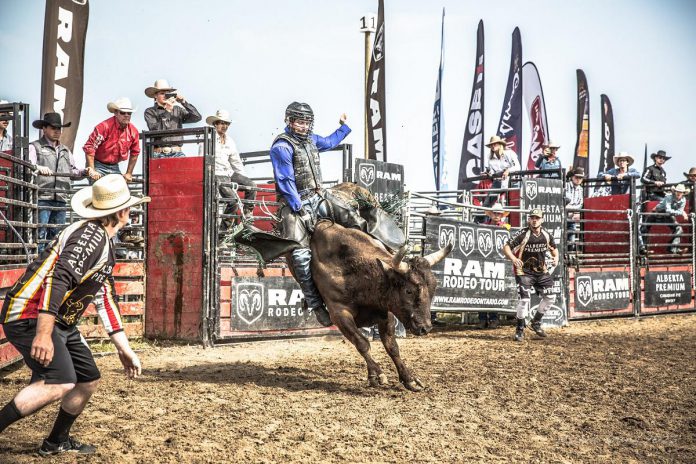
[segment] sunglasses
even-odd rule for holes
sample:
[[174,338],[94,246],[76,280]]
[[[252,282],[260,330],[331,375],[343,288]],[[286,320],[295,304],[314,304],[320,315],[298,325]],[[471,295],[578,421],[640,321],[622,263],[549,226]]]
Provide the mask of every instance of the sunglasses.
[[217,121],[213,124],[218,125],[218,124],[228,126],[231,124],[229,122],[223,121]]
[[118,114],[120,115],[124,115],[131,116],[132,114],[132,112],[117,111]]

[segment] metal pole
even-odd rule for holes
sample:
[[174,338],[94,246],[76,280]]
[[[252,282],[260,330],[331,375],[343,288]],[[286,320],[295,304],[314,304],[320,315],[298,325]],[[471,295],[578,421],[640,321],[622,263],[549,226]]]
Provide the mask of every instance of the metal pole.
[[368,77],[369,67],[371,60],[372,47],[371,34],[375,32],[376,28],[376,15],[373,13],[369,13],[360,19],[362,26],[360,30],[364,35],[365,60],[364,79],[364,158],[368,159],[368,120],[369,108],[367,95],[369,91],[368,86]]

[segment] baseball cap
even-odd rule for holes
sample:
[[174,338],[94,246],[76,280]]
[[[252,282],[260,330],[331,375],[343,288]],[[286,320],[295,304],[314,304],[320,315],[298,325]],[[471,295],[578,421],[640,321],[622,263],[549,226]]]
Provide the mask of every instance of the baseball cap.
[[533,208],[529,214],[529,216],[535,216],[541,218],[543,218],[543,214],[542,210],[538,208]]

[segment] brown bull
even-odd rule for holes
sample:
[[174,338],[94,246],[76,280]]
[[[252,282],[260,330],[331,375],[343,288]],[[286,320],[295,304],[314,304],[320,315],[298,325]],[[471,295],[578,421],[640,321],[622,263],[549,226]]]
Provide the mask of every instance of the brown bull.
[[443,259],[452,250],[451,245],[423,258],[418,257],[407,262],[403,260],[406,251],[404,247],[395,254],[388,252],[384,246],[362,231],[345,228],[338,224],[324,220],[318,222],[311,240],[313,277],[330,313],[332,320],[346,338],[354,344],[367,363],[368,379],[371,386],[384,385],[388,383],[386,375],[370,355],[370,343],[358,328],[377,324],[383,345],[396,366],[401,383],[410,391],[419,391],[425,388],[423,384],[402,361],[394,334],[396,317],[415,335],[425,335],[431,330],[430,307],[436,286],[436,280],[431,271],[431,266]]

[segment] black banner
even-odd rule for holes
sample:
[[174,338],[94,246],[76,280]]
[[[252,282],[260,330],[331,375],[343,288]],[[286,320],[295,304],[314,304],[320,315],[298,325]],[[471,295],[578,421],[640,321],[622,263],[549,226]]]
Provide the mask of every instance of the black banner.
[[72,150],[79,125],[83,100],[84,60],[85,43],[89,14],[88,0],[47,0],[45,14],[41,94],[41,115],[51,112],[61,113],[63,124],[71,123],[70,127],[65,128],[62,133],[61,142]]
[[445,11],[443,7],[441,35],[440,66],[439,66],[433,111],[432,136],[432,155],[435,186],[435,190],[448,190],[447,182],[444,145],[442,111],[442,80],[444,65],[444,25]]
[[245,331],[284,330],[314,328],[320,327],[312,313],[303,309],[302,304],[303,294],[295,280],[290,277],[236,277],[233,282],[232,291],[231,331]]
[[509,231],[503,228],[464,222],[446,218],[429,218],[426,224],[425,254],[435,251],[452,242],[454,247],[450,255],[432,268],[438,282],[438,286],[431,307],[434,310],[476,311],[490,309],[514,313],[517,299],[516,287],[512,266],[503,253],[503,247],[509,237]]
[[607,272],[585,272],[576,274],[575,279],[575,310],[579,312],[617,310],[624,309],[630,304],[630,277],[628,272],[619,271]]
[[402,165],[392,163],[388,163],[374,160],[356,159],[356,164],[355,169],[356,177],[355,181],[358,185],[367,189],[374,195],[377,201],[381,203],[390,201],[395,197],[401,197],[404,191],[403,182],[403,176],[404,170]]
[[506,139],[507,144],[507,148],[515,152],[521,165],[522,140],[522,51],[520,31],[517,26],[512,33],[512,46],[510,68],[506,91],[497,132],[497,135]]
[[584,72],[580,68],[577,71],[577,113],[576,126],[577,138],[573,163],[573,167],[583,167],[586,173],[590,173],[589,166],[589,139],[590,135],[589,128],[590,121],[589,116],[590,107],[588,86]]
[[691,274],[687,271],[648,271],[645,276],[644,282],[645,302],[645,306],[658,307],[672,305],[685,305],[691,303]]
[[604,172],[614,167],[613,157],[615,153],[614,139],[614,126],[613,113],[611,103],[607,95],[603,94],[601,96],[602,113],[601,115],[602,137],[602,142],[600,159],[598,173]]
[[484,28],[483,23],[481,19],[478,24],[477,35],[476,61],[470,105],[465,128],[457,185],[457,190],[469,190],[475,187],[474,182],[466,180],[469,178],[481,175],[484,168],[484,148],[483,141],[484,119]]
[[384,14],[384,0],[379,0],[378,20],[368,74],[367,90],[366,94],[367,98],[366,106],[368,113],[367,141],[368,145],[366,152],[369,159],[387,161],[386,116],[385,66],[385,37]]

